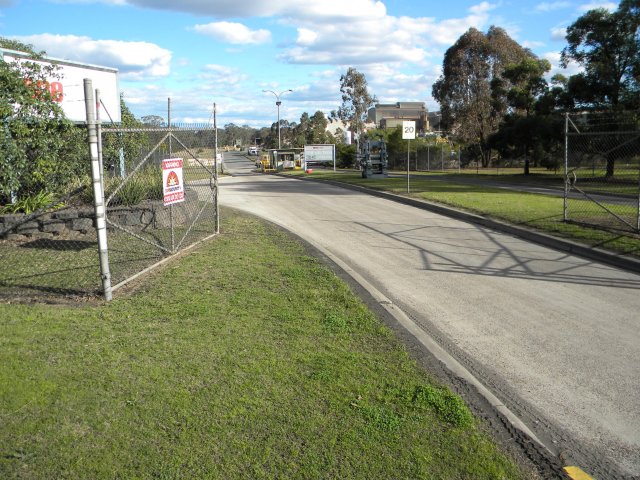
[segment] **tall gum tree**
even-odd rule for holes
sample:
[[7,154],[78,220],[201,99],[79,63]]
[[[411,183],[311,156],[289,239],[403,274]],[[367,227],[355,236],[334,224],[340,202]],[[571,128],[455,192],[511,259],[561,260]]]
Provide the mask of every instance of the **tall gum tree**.
[[640,93],[640,0],[623,0],[615,12],[610,12],[602,7],[588,11],[567,28],[566,40],[568,44],[561,52],[561,61],[565,67],[569,61],[574,61],[584,68],[584,72],[580,74],[586,87],[575,92],[582,104],[598,109],[609,108],[613,109],[636,108],[640,107],[638,100]]
[[338,118],[349,124],[349,129],[357,135],[363,130],[364,120],[369,108],[377,101],[376,96],[369,93],[367,82],[365,75],[354,68],[350,67],[345,74],[340,77],[340,91],[342,95],[342,103],[338,110],[337,114]]
[[[432,90],[433,97],[440,104],[442,119],[442,126],[461,141],[472,148],[484,167],[488,166],[491,158],[490,137],[496,132],[508,106],[506,99],[495,95],[495,91],[492,87],[496,80],[500,80],[505,67],[510,64],[517,63],[533,55],[517,43],[501,28],[493,26],[485,34],[474,28],[467,30],[445,54],[442,75],[434,84]],[[508,90],[506,85],[503,90],[505,95]]]
[[[575,61],[584,68],[584,72],[569,78],[569,89],[575,103],[583,108],[614,113],[621,119],[630,115],[621,113],[626,110],[638,122],[637,112],[640,107],[640,0],[622,0],[616,11],[610,12],[602,7],[588,11],[567,28],[566,40],[568,44],[561,53],[561,59],[564,66],[570,61]],[[615,161],[625,155],[622,149],[609,149],[606,158],[606,179],[614,176]]]

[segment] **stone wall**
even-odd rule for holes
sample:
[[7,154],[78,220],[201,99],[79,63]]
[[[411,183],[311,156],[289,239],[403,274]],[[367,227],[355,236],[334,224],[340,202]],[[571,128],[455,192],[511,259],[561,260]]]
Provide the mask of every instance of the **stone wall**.
[[68,208],[54,212],[27,215],[23,214],[10,214],[0,215],[0,238],[10,240],[20,240],[50,238],[80,238],[95,234],[94,220],[95,216],[93,208],[74,208]]
[[[27,215],[23,214],[10,214],[0,215],[0,239],[19,241],[34,239],[72,238],[81,239],[95,236],[95,213],[92,207],[65,208],[65,209],[53,212]],[[109,208],[107,214],[110,221],[127,228],[144,230],[168,227],[170,223],[168,209],[160,202],[150,202],[132,207],[121,207]],[[188,216],[180,203],[174,206],[173,218],[174,224],[183,224]],[[108,229],[113,228],[108,224]]]

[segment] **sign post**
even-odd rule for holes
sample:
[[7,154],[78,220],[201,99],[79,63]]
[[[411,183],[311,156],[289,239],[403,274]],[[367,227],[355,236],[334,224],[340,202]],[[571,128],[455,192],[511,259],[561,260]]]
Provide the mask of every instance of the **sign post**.
[[409,162],[410,150],[410,140],[415,138],[415,121],[403,121],[402,127],[403,131],[402,138],[408,140],[407,147],[407,193],[410,193],[410,166]]

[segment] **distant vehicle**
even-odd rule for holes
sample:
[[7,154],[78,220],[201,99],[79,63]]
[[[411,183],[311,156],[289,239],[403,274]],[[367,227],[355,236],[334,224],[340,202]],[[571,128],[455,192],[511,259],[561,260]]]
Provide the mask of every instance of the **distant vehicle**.
[[258,156],[259,152],[259,150],[257,146],[252,146],[248,148],[248,155],[254,155]]

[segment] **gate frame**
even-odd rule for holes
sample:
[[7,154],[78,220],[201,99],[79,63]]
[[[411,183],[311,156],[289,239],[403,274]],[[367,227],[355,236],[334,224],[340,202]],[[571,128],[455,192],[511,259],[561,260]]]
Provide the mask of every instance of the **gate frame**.
[[[583,133],[570,118],[570,114],[566,111],[565,116],[565,148],[564,183],[563,222],[569,222],[568,213],[568,208],[569,194],[572,189],[576,191],[588,200],[604,210],[619,221],[632,229],[636,233],[640,233],[640,164],[638,168],[639,173],[637,202],[636,209],[636,224],[635,226],[625,220],[592,197],[586,192],[576,186],[577,180],[575,172],[580,167],[569,170],[569,136],[572,135],[569,131],[569,123],[575,131],[575,135],[589,135],[589,133]],[[638,136],[616,147],[619,148],[640,138],[640,132],[633,132],[616,132],[619,133],[633,133]],[[591,135],[605,135],[609,132],[598,132]]]
[[[131,281],[145,274],[181,254],[219,234],[217,138],[217,132],[214,127],[204,128],[200,127],[191,129],[173,127],[163,128],[154,127],[146,128],[115,128],[101,129],[100,117],[96,113],[96,101],[90,80],[86,79],[85,84],[85,100],[87,116],[89,150],[92,164],[92,175],[94,191],[94,204],[96,215],[96,225],[100,257],[100,264],[104,299],[109,302],[112,298],[112,293]],[[109,220],[107,216],[107,207],[109,203],[127,181],[129,181],[148,160],[161,144],[168,140],[174,140],[203,168],[210,174],[209,186],[211,190],[211,197],[197,213],[185,233],[176,245],[173,236],[174,232],[173,219],[170,211],[170,223],[172,238],[172,248],[170,249],[142,237],[120,225]],[[161,132],[166,134],[125,177],[122,182],[106,200],[104,197],[102,159],[102,135],[98,136],[98,132],[105,133]],[[111,284],[107,242],[107,224],[152,245],[167,255],[160,260],[114,285]],[[214,148],[214,163],[213,170],[203,162],[173,133],[209,130],[216,134],[216,144]],[[209,235],[183,248],[183,243],[194,226],[202,216],[208,206],[214,206],[214,231]]]

